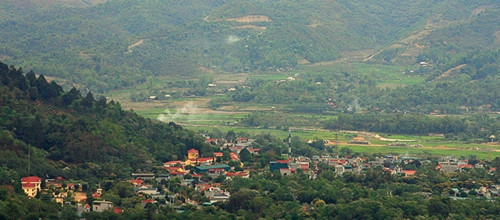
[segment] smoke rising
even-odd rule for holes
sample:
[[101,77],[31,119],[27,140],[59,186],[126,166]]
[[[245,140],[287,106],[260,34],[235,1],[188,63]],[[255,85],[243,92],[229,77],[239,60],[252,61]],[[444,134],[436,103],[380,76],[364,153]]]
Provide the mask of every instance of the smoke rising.
[[192,119],[195,115],[199,114],[200,110],[195,104],[194,102],[190,101],[183,106],[179,107],[174,110],[169,109],[165,109],[164,114],[159,114],[157,118],[157,120],[164,122],[167,122],[179,120],[179,119],[188,120]]

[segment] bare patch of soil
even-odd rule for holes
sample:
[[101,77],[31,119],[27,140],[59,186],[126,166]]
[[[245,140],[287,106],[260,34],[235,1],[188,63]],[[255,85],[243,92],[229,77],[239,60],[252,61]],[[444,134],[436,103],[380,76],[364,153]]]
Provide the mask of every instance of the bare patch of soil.
[[246,16],[238,18],[228,18],[224,20],[229,21],[234,21],[243,23],[260,22],[271,22],[271,18],[270,20],[269,17],[262,15],[250,15]]
[[3,4],[4,3],[8,4],[12,4],[18,7],[25,9],[46,8],[62,6],[71,7],[88,7],[107,2],[107,0],[84,0],[86,1],[80,0],[33,0],[29,1],[19,0],[4,0]]
[[450,76],[450,73],[455,70],[460,70],[458,69],[462,68],[466,66],[466,64],[462,64],[462,65],[457,66],[450,69],[446,71],[439,76],[435,79],[433,80],[437,80]]
[[496,44],[500,44],[500,31],[496,31],[494,34],[495,38],[494,43]]
[[230,29],[248,29],[261,30],[265,30],[268,28],[264,26],[250,25],[243,25],[241,26],[233,27]]
[[470,17],[471,15],[471,17],[477,15],[486,10],[489,8],[491,8],[494,6],[492,5],[487,5],[483,6],[480,6],[471,11]]
[[134,47],[136,47],[142,45],[144,43],[144,39],[140,39],[140,40],[128,46],[128,50],[124,53],[130,53],[134,51],[130,50]]
[[90,56],[90,54],[89,54],[84,51],[81,51],[78,53],[80,57],[85,58],[91,57]]
[[299,60],[297,63],[300,65],[303,65],[310,64],[310,61],[309,61],[305,59],[301,59],[303,60]]
[[125,101],[119,100],[120,104],[121,104],[122,108],[127,110],[131,109],[135,111],[152,109],[156,108],[160,108],[165,107],[165,103],[161,101],[155,100],[154,101],[138,102]]
[[74,200],[77,202],[85,201],[87,199],[86,194],[87,193],[81,192],[75,192],[74,195]]

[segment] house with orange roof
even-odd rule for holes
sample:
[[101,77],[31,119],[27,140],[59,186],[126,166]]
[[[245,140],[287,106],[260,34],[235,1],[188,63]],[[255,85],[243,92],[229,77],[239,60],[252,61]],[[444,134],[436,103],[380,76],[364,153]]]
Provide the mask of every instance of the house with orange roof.
[[206,137],[205,142],[213,145],[217,145],[219,143],[219,139],[215,138],[207,138]]
[[205,157],[203,158],[189,159],[185,161],[185,164],[188,165],[192,166],[201,165],[211,165],[209,164],[213,163],[214,159],[213,157]]
[[233,146],[229,147],[229,148],[232,153],[234,153],[239,154],[243,148],[244,147],[238,146]]
[[195,186],[195,190],[199,192],[205,191],[209,190],[212,186],[212,185],[205,183],[201,183],[203,184],[196,184]]
[[137,188],[143,185],[143,181],[142,179],[138,179],[136,180],[131,180],[129,181],[133,184],[134,188]]
[[302,163],[304,164],[300,164],[299,169],[303,170],[304,171],[309,171],[309,164],[307,163]]
[[236,143],[239,143],[237,144],[242,143],[247,143],[248,142],[248,138],[246,137],[239,137],[236,139]]
[[182,172],[185,170],[181,167],[165,167],[163,168],[171,172],[174,171]]
[[462,170],[467,169],[473,169],[474,167],[474,165],[470,164],[458,164],[458,169]]
[[232,161],[239,161],[240,159],[238,155],[238,154],[231,152],[230,155]]
[[243,172],[226,172],[225,175],[227,180],[230,180],[234,178],[235,177],[245,178],[249,178],[249,173]]
[[331,159],[328,161],[331,166],[338,165],[345,165],[349,163],[348,159]]
[[185,162],[180,160],[177,160],[173,161],[169,161],[164,163],[164,166],[167,167],[173,167],[184,166],[185,164]]
[[193,173],[191,174],[190,174],[192,178],[201,178],[202,176],[202,174],[199,174]]
[[206,157],[202,158],[198,158],[197,160],[197,164],[199,165],[203,165],[210,164],[214,162],[214,158],[210,157]]
[[399,172],[403,175],[401,176],[410,176],[415,174],[416,172],[416,170],[401,170],[401,172]]
[[29,176],[21,179],[21,182],[22,188],[24,191],[28,196],[28,197],[33,198],[36,196],[37,192],[41,191],[41,178],[40,178],[36,176]]
[[289,160],[278,160],[276,161],[271,161],[270,164],[270,172],[273,172],[277,170],[279,171],[281,169],[285,168],[289,168]]
[[174,172],[170,172],[170,177],[173,178],[184,178],[184,177],[187,173],[188,172],[184,172],[172,171]]
[[188,160],[191,159],[197,159],[199,156],[199,151],[193,148],[189,150],[188,151]]
[[259,154],[260,150],[259,148],[245,148],[253,155],[258,155]]
[[296,173],[296,169],[286,168],[280,168],[279,170],[281,174],[281,175],[285,176],[288,176]]

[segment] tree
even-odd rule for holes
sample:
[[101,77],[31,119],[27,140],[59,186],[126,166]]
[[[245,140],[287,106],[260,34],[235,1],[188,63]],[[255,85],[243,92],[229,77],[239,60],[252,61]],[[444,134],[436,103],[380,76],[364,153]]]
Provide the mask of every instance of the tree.
[[127,198],[131,197],[136,194],[135,193],[134,189],[132,184],[128,182],[120,182],[116,184],[115,185],[112,190],[113,192],[121,198]]
[[229,142],[234,143],[234,142],[236,139],[236,134],[233,130],[229,130],[231,131],[228,131],[225,137],[225,139]]
[[73,87],[71,90],[62,96],[62,104],[66,106],[71,104],[73,101],[78,99],[82,97],[81,96],[80,91]]
[[427,207],[428,211],[428,212],[430,216],[442,216],[443,218],[447,218],[451,210],[450,209],[450,199],[438,198],[432,198],[432,200],[431,198]]
[[85,98],[82,99],[81,103],[84,108],[91,109],[93,106],[95,99],[94,101],[94,97],[91,91],[89,91],[85,97]]
[[76,215],[76,208],[71,206],[66,205],[64,206],[63,207],[60,215],[62,219],[66,219],[70,220],[75,219],[75,220],[80,218]]
[[248,162],[252,161],[252,156],[250,152],[249,153],[248,149],[245,148],[241,150],[239,156],[241,161],[244,162]]

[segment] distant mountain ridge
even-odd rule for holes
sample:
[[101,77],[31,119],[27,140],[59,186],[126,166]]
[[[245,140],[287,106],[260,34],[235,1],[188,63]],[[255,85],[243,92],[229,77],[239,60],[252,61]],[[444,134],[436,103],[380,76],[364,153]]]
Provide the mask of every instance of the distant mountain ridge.
[[[142,83],[149,77],[168,75],[196,75],[202,72],[201,67],[227,72],[285,67],[294,67],[302,63],[313,63],[341,59],[353,59],[374,62],[404,64],[415,63],[424,51],[445,44],[461,51],[498,48],[500,35],[498,29],[499,9],[493,0],[474,1],[430,0],[403,2],[394,0],[386,1],[321,1],[317,0],[297,1],[245,1],[241,0],[195,1],[139,1],[125,0],[103,1],[33,1],[29,7],[22,1],[10,0],[0,7],[0,29],[4,31],[0,39],[0,59],[45,75],[58,77],[76,85],[81,85],[99,93]],[[82,71],[73,73],[74,68]],[[133,51],[128,50],[134,44]]]

